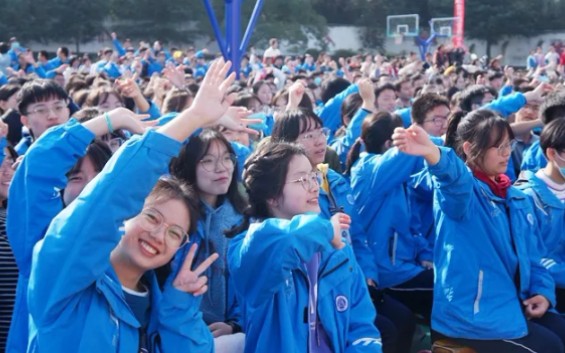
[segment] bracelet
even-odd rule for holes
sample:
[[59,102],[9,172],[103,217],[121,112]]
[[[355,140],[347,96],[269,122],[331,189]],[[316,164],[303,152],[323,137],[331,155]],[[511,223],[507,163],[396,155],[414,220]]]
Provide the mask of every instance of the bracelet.
[[110,134],[114,133],[114,130],[108,113],[106,113],[108,112],[104,113],[105,120]]

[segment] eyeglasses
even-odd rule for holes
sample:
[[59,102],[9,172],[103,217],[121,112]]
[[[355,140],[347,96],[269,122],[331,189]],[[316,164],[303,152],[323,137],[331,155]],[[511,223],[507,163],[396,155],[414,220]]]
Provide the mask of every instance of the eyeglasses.
[[295,180],[288,181],[287,184],[290,183],[301,183],[302,187],[307,191],[313,190],[314,186],[319,186],[319,184],[321,177],[321,173],[318,171],[314,171],[316,172],[311,172],[306,175]]
[[301,140],[306,141],[314,141],[318,139],[324,137],[322,138],[327,139],[330,135],[331,131],[329,128],[323,127],[325,128],[322,128],[304,133],[300,138]]
[[235,155],[231,154],[226,154],[219,158],[213,158],[209,156],[203,158],[199,162],[203,169],[208,172],[215,172],[220,164],[227,169],[234,168],[237,160]]
[[111,151],[115,152],[125,141],[123,138],[117,137],[116,138],[112,138],[106,141],[106,142],[111,150]]
[[186,243],[188,239],[188,235],[179,225],[171,225],[165,222],[162,214],[154,208],[145,208],[138,217],[140,227],[149,232],[155,232],[159,230],[165,225],[165,243],[170,249],[178,248]]
[[433,117],[432,119],[424,120],[424,123],[429,122],[433,123],[434,125],[439,127],[445,125],[448,119],[447,117],[441,117],[437,116],[439,117]]
[[496,148],[499,156],[504,156],[507,152],[511,152],[515,149],[516,145],[516,140],[510,140],[509,142],[502,144],[498,146],[493,146],[493,148]]
[[55,103],[52,107],[44,106],[39,106],[27,111],[26,115],[29,115],[34,114],[41,117],[48,117],[50,112],[51,112],[57,116],[59,116],[66,112],[68,108],[67,104],[69,104],[66,102]]

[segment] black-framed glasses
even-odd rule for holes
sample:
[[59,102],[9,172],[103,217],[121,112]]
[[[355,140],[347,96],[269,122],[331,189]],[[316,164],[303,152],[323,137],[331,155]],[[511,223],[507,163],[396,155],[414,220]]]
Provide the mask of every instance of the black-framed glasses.
[[164,226],[165,228],[165,242],[168,248],[178,248],[185,244],[188,240],[188,235],[179,225],[171,225],[165,222],[162,213],[153,208],[145,208],[138,217],[139,221],[139,226],[143,229],[149,232],[155,232],[159,230]]
[[233,154],[226,154],[219,158],[215,158],[211,156],[206,156],[201,159],[199,163],[205,171],[210,172],[215,172],[220,164],[222,166],[226,169],[234,168],[237,162],[237,157]]
[[308,191],[312,190],[315,186],[319,186],[322,175],[321,172],[317,171],[313,171],[297,179],[288,181],[287,184],[290,183],[300,183],[305,190]]

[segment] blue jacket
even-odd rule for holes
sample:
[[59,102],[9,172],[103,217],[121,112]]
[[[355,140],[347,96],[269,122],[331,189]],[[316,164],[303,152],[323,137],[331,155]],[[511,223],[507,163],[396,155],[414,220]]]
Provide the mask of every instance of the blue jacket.
[[372,279],[375,283],[379,283],[378,272],[375,259],[371,250],[368,246],[368,240],[361,221],[355,209],[355,204],[351,188],[348,181],[340,174],[336,172],[332,169],[328,168],[327,176],[330,192],[326,192],[323,188],[320,188],[319,202],[321,210],[321,214],[324,218],[329,219],[337,212],[343,212],[350,216],[352,221],[351,226],[349,230],[350,240],[355,253],[355,257],[367,279]]
[[523,158],[521,166],[522,171],[528,170],[533,172],[537,172],[540,169],[544,168],[547,164],[547,160],[540,145],[540,141],[537,140],[528,148],[523,152]]
[[[239,224],[243,221],[243,216],[235,210],[229,201],[225,200],[220,206],[215,209],[202,202],[203,213],[198,221],[196,233],[191,235],[191,243],[196,243],[200,245],[194,263],[200,263],[216,251],[220,256],[205,273],[208,278],[208,291],[204,294],[200,308],[203,314],[203,319],[208,325],[217,322],[223,322],[234,321],[241,325],[239,307],[236,299],[232,281],[228,269],[227,254],[229,239],[225,237],[224,232]],[[186,244],[177,254],[174,260],[182,264],[190,249],[190,245]],[[222,287],[223,293],[216,293],[216,286]],[[219,312],[224,312],[220,316]]]
[[331,146],[336,152],[338,155],[343,169],[345,169],[346,160],[349,152],[358,137],[359,138],[361,136],[362,124],[364,120],[371,112],[367,110],[363,109],[359,109],[353,117],[347,127],[345,135],[335,140],[334,141]]
[[[538,235],[538,228],[532,203],[526,195],[514,187],[509,187],[506,200],[495,196],[487,185],[475,179],[461,159],[449,148],[440,147],[441,157],[437,164],[428,168],[434,179],[434,210],[437,235],[434,257],[436,274],[432,315],[432,329],[451,337],[474,339],[514,339],[526,336],[528,332],[522,301],[535,295],[542,295],[555,305],[555,285],[549,273],[540,263],[540,258],[535,246]],[[519,286],[514,280],[519,272]]]
[[485,105],[480,109],[490,109],[495,111],[505,118],[521,109],[526,103],[526,99],[523,93],[519,92],[516,92],[499,98]]
[[322,120],[325,127],[329,128],[331,132],[328,143],[331,143],[334,137],[335,133],[341,125],[341,106],[344,100],[350,95],[354,93],[358,92],[358,87],[356,84],[352,84],[346,89],[325,103],[323,107],[318,110],[317,113]]
[[535,212],[538,222],[540,237],[539,250],[543,258],[542,263],[549,271],[553,277],[558,287],[565,289],[565,206],[548,188],[544,181],[538,178],[534,172],[526,171],[521,174],[521,178],[517,182],[516,186],[530,196],[534,202],[535,208]]
[[229,251],[229,264],[244,317],[246,337],[245,353],[268,352],[274,353],[307,352],[309,328],[303,317],[307,311],[309,285],[303,264],[319,251],[322,255],[318,285],[318,316],[328,336],[334,353],[367,352],[381,353],[381,337],[373,323],[376,313],[370,300],[364,277],[355,260],[351,246],[335,252],[330,244],[334,232],[330,222],[316,215],[299,215],[290,220],[272,218],[250,226],[249,230],[233,239]]
[[94,137],[92,133],[79,124],[74,118],[66,123],[47,130],[29,149],[14,175],[9,191],[7,230],[11,247],[19,269],[19,274],[15,307],[8,340],[7,352],[25,352],[28,335],[28,322],[27,291],[32,262],[33,247],[44,235],[51,221],[63,208],[63,202],[60,192],[67,184],[66,174],[86,152],[87,147]]
[[411,279],[424,270],[420,263],[423,260],[431,260],[431,256],[425,256],[423,252],[427,249],[427,241],[418,234],[414,234],[411,228],[411,209],[407,186],[410,176],[422,165],[421,158],[410,156],[400,152],[395,147],[380,155],[362,153],[351,170],[351,183],[357,212],[368,237],[368,243],[377,262],[379,275],[379,285],[384,288],[394,287]]
[[[178,154],[181,144],[155,131],[149,131],[142,137],[133,137],[116,153],[103,170],[84,190],[74,202],[57,215],[51,224],[44,239],[35,246],[29,293],[29,303],[33,329],[30,336],[30,352],[139,352],[139,324],[124,298],[122,287],[109,261],[110,254],[120,241],[123,234],[121,230],[124,220],[133,218],[141,211],[145,199],[160,176],[167,172],[170,159]],[[152,303],[149,323],[146,331],[151,352],[177,352],[180,346],[188,352],[213,352],[213,343],[211,335],[198,310],[200,302],[199,298],[177,290],[172,285],[173,274],[166,282],[162,293],[151,270],[146,275],[150,283]]]

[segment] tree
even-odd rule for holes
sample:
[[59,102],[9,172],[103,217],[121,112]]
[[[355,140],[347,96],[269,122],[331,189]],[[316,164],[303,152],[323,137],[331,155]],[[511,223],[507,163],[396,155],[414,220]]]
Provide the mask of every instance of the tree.
[[[539,10],[539,5],[537,1],[525,0],[475,0],[467,2],[465,24],[465,32],[468,37],[486,41],[487,47],[487,56],[490,56],[491,46],[506,36],[516,35],[531,36],[535,35],[543,31],[542,23],[543,19]],[[453,8],[453,0],[435,0],[433,4],[435,12],[439,12],[449,8],[452,14]]]
[[85,42],[103,33],[104,29],[104,21],[107,16],[109,8],[109,2],[106,0],[49,0],[46,12],[50,20],[46,24],[46,30],[51,40],[72,41],[75,45],[75,51],[80,53],[80,44]]

